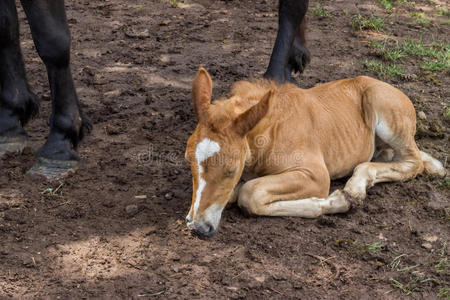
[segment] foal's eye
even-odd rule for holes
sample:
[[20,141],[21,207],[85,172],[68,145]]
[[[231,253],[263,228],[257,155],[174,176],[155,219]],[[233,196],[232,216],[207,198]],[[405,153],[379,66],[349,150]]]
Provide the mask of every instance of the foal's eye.
[[234,176],[237,170],[237,168],[235,169],[229,170],[226,172],[226,176],[229,177],[230,177]]

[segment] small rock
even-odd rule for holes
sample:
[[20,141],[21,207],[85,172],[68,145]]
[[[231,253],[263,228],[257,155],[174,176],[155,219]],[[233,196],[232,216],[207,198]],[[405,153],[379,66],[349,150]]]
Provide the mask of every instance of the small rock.
[[109,91],[104,93],[104,96],[120,96],[121,92],[119,89],[117,89],[115,90]]
[[423,111],[419,111],[418,113],[418,117],[422,120],[427,120],[427,116],[426,115]]
[[255,280],[261,283],[265,281],[265,277],[263,274],[262,276],[258,276],[254,277]]
[[426,234],[421,238],[425,241],[431,243],[435,242],[439,239],[437,238],[439,237],[431,235],[427,234]]
[[153,233],[157,232],[157,227],[155,226],[151,226],[147,228],[147,234],[146,232],[147,237],[149,235],[155,234]]
[[142,30],[144,31],[139,31],[135,29],[132,28],[125,31],[125,35],[130,38],[137,38],[142,39],[150,37],[150,33],[148,29]]
[[424,242],[421,246],[426,249],[432,249],[432,247],[431,243],[426,242],[425,244]]
[[166,19],[166,20],[161,21],[159,25],[162,26],[166,26],[170,24],[171,22],[171,20],[170,19]]
[[172,193],[166,193],[164,196],[166,200],[171,200],[173,197]]
[[147,195],[137,195],[136,194],[135,199],[147,199]]
[[378,237],[380,240],[387,241],[387,237],[386,239],[382,233],[381,232],[378,236]]
[[119,134],[121,130],[120,129],[118,126],[114,126],[114,125],[109,124],[105,126],[104,129],[106,133],[106,134],[111,135],[115,135]]
[[130,217],[131,217],[135,215],[139,212],[139,209],[137,205],[134,204],[126,206],[125,210],[129,218]]

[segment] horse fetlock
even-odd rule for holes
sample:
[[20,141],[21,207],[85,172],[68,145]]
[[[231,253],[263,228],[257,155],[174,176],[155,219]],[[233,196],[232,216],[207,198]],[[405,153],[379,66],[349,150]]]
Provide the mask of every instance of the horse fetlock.
[[309,50],[304,46],[303,45],[294,43],[292,46],[288,62],[289,64],[290,71],[294,72],[303,73],[304,69],[306,68],[307,64],[309,64],[311,57]]
[[29,88],[26,84],[19,84],[14,86],[10,86],[2,90],[0,94],[0,109],[5,110],[10,110],[12,114],[16,116],[20,122],[22,126],[25,126],[29,120],[37,114],[39,110],[39,103],[38,98]]
[[349,211],[351,207],[352,206],[350,201],[346,198],[344,193],[340,190],[337,190],[328,196],[329,204],[330,209],[324,213],[328,214],[343,213]]
[[60,161],[79,161],[80,159],[77,153],[73,150],[70,139],[63,133],[56,131],[52,131],[48,137],[46,142],[43,147],[42,147],[36,152],[37,157]]
[[343,191],[347,194],[361,203],[366,198],[367,180],[363,178],[359,177],[352,177],[346,184]]

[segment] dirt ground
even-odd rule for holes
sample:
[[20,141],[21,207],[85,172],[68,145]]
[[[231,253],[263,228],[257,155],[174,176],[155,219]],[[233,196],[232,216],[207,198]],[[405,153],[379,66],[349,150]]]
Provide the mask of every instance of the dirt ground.
[[[261,76],[267,66],[277,28],[277,4],[275,0],[171,1],[65,0],[72,33],[72,70],[80,99],[95,128],[79,149],[84,164],[76,173],[59,182],[49,183],[27,177],[25,173],[34,163],[34,154],[47,136],[50,107],[47,74],[35,51],[24,16],[21,11],[22,45],[31,86],[41,99],[41,114],[26,127],[32,140],[22,155],[9,155],[0,160],[0,299],[139,299],[143,298],[210,299],[240,298],[255,299],[424,299],[449,298],[450,202],[449,180],[421,175],[409,182],[380,184],[370,189],[364,206],[345,214],[322,217],[318,219],[246,217],[235,207],[224,212],[219,232],[209,240],[201,240],[190,235],[184,223],[191,201],[191,175],[184,158],[185,143],[196,123],[191,104],[191,81],[199,66],[205,66],[213,77],[215,97],[226,95],[233,81]],[[370,42],[390,38],[393,42],[422,38],[425,45],[437,42],[449,44],[448,2],[435,0],[410,2],[399,1],[389,10],[377,1],[323,1],[310,2],[308,38],[312,59],[304,74],[296,77],[300,87],[309,88],[319,83],[363,74],[381,77],[364,66],[367,58],[383,61]],[[417,138],[420,147],[444,162],[449,156],[449,70],[424,71],[419,57],[407,56],[397,62],[404,67],[402,74],[383,78],[401,89],[410,97],[420,115]],[[366,17],[372,14],[385,20],[383,30],[355,30],[351,22],[359,14]],[[344,186],[344,179],[333,183],[333,188]],[[430,22],[421,22],[424,15]]]

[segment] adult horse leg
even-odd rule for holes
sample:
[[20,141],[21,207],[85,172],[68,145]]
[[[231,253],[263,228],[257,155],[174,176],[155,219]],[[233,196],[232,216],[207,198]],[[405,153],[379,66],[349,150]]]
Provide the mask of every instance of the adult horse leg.
[[280,0],[279,11],[279,24],[277,36],[267,71],[264,75],[265,78],[272,79],[282,83],[288,81],[292,81],[291,72],[293,71],[302,72],[310,59],[310,55],[305,45],[305,33],[306,24],[304,18],[309,4],[309,0]]
[[0,156],[8,152],[21,152],[26,145],[27,139],[27,135],[23,127],[32,116],[38,112],[38,101],[36,96],[30,89],[26,78],[24,64],[19,41],[19,28],[16,9],[14,0],[5,0],[0,2]]
[[46,67],[51,90],[52,110],[50,122],[50,133],[44,146],[37,151],[37,162],[29,172],[43,175],[52,180],[60,177],[75,169],[79,163],[79,157],[76,152],[77,147],[83,136],[83,131],[91,127],[90,123],[82,113],[75,89],[70,68],[70,34],[65,11],[64,0],[21,0],[22,4],[30,25],[32,36],[38,52]]

